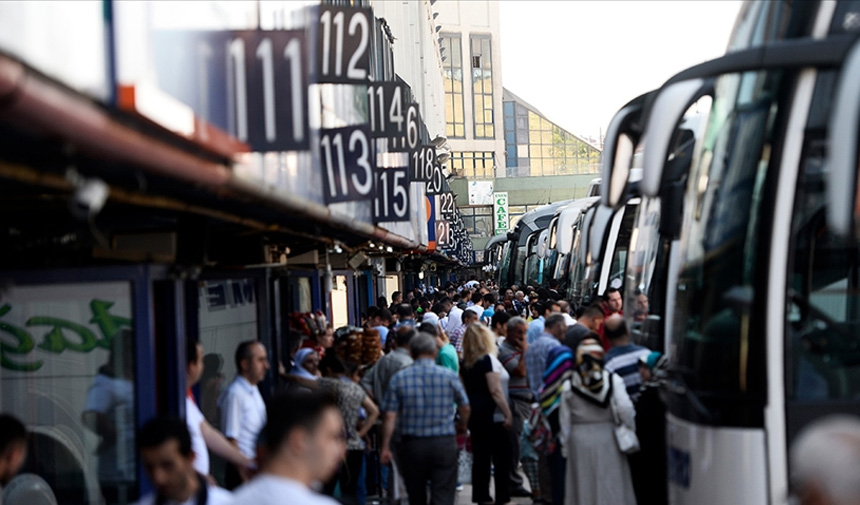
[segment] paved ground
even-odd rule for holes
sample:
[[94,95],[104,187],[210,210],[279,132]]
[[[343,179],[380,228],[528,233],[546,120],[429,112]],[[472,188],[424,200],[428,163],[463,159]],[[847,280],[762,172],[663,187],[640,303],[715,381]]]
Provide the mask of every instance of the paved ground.
[[[456,505],[471,505],[472,503],[471,499],[472,491],[471,485],[465,484],[463,490],[459,492],[457,498]],[[521,505],[528,505],[532,504],[532,500],[529,498],[514,498],[511,502]],[[493,486],[491,482],[491,495],[493,491]]]

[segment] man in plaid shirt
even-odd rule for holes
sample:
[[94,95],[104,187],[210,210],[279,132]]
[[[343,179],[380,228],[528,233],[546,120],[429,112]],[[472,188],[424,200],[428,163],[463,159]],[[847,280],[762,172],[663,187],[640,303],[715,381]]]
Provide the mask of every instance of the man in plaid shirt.
[[[426,482],[431,482],[431,504],[436,505],[449,505],[455,502],[458,465],[456,435],[457,431],[465,432],[470,411],[468,398],[458,376],[452,371],[435,365],[437,346],[434,338],[426,333],[420,333],[410,341],[411,352],[415,361],[413,365],[395,374],[390,383],[381,407],[384,414],[381,462],[388,465],[392,458],[390,444],[396,423],[401,440],[397,464],[402,468],[410,505],[427,505]],[[454,424],[455,404],[460,415],[459,424]]]

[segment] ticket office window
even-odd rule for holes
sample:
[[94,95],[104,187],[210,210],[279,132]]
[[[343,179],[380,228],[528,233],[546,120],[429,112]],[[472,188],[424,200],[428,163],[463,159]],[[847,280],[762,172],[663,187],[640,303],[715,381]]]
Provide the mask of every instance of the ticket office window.
[[[20,473],[5,488],[11,495],[26,488],[42,496],[52,495],[56,503],[124,505],[137,499],[139,483],[135,442],[137,394],[135,366],[142,367],[140,353],[136,352],[136,338],[132,328],[133,284],[127,281],[71,282],[65,284],[42,284],[12,283],[0,293],[0,410],[17,417],[25,424],[29,434],[27,459]],[[10,504],[16,499],[5,495]],[[33,500],[31,493],[24,501]]]

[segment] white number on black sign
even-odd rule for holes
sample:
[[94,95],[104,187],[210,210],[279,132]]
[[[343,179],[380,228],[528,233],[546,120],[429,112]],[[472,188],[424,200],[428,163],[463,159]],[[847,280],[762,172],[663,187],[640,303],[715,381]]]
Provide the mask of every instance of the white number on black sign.
[[371,132],[374,137],[389,137],[394,138],[401,137],[406,133],[404,124],[406,120],[403,109],[404,95],[404,89],[402,85],[392,82],[385,82],[368,86],[368,109]]
[[[304,46],[304,33],[300,31],[281,31],[277,32],[239,32],[238,37],[230,41],[227,46],[228,86],[230,129],[241,141],[247,142],[256,150],[263,151],[304,149],[308,148],[306,112],[307,77],[303,62]],[[289,90],[289,93],[276,93],[278,89]],[[288,132],[279,131],[278,125]]]
[[450,247],[452,240],[451,227],[447,221],[437,220],[436,223],[436,238],[437,246],[441,248],[444,247]]
[[378,169],[376,179],[376,197],[374,203],[374,217],[376,222],[409,221],[409,169],[405,168],[396,168]]
[[366,82],[369,74],[369,67],[370,13],[370,9],[343,7],[321,6],[319,22],[319,43],[318,47],[320,55],[318,68],[319,82],[358,83]]
[[323,168],[325,187],[324,193],[326,203],[360,200],[371,198],[373,194],[374,180],[374,163],[371,155],[369,137],[365,125],[342,128],[320,130],[320,157]]
[[434,146],[423,146],[418,150],[412,151],[411,156],[412,178],[412,182],[428,182],[432,180],[434,168],[436,164],[436,152]]
[[443,192],[439,194],[440,207],[440,211],[444,217],[454,218],[456,215],[456,211],[455,198],[452,192]]
[[429,195],[433,195],[442,193],[443,189],[443,176],[441,168],[439,165],[434,165],[433,167],[431,179],[427,182],[426,193]]
[[418,104],[411,104],[407,107],[406,114],[406,129],[400,133],[400,135],[392,138],[388,149],[393,152],[402,152],[411,151],[417,149],[420,138],[419,126],[420,122]]

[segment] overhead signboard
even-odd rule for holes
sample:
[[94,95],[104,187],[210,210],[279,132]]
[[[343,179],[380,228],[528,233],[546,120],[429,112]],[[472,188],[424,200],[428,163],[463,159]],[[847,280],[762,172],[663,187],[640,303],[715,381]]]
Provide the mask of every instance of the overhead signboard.
[[496,235],[507,232],[509,228],[508,196],[508,192],[495,192],[493,195],[494,228],[494,230]]
[[371,32],[372,10],[363,8],[341,7],[321,5],[319,10],[317,75],[320,83],[332,83],[362,84],[368,81],[370,68]]
[[418,149],[410,152],[410,163],[412,170],[412,182],[428,182],[432,180],[436,161],[436,152],[434,146],[422,146]]
[[309,149],[307,40],[304,30],[249,31],[153,31],[154,52],[158,78],[158,88],[191,108],[196,116],[227,132],[256,152],[305,150]]
[[370,135],[366,125],[320,130],[319,157],[322,167],[324,186],[323,194],[326,203],[332,203],[361,200],[372,200],[374,196],[375,174],[375,161],[371,151]]
[[469,181],[469,205],[492,205],[494,190],[493,181],[476,181]]
[[379,168],[376,173],[376,197],[374,201],[374,222],[410,221],[409,176],[409,168],[402,168]]

